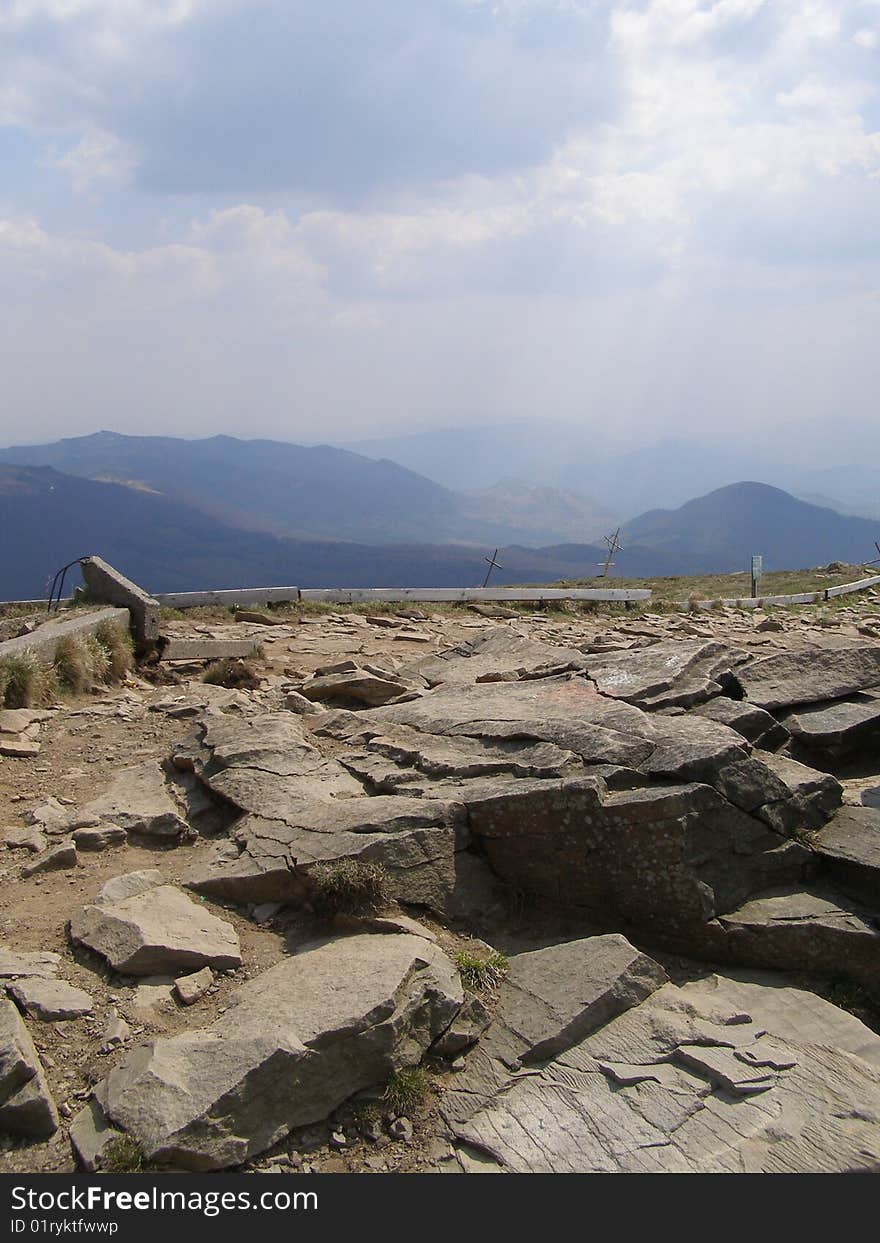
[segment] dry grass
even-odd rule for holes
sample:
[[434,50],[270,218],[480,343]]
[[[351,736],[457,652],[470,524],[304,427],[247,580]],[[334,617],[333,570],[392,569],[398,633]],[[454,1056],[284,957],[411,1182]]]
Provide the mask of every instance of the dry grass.
[[309,874],[311,886],[310,900],[315,914],[321,919],[331,919],[338,914],[359,915],[373,914],[387,906],[390,899],[387,874],[381,866],[356,860],[341,860],[337,862],[317,865]]
[[0,689],[2,693],[2,706],[6,708],[30,708],[43,706],[54,699],[58,692],[58,679],[53,667],[43,664],[30,650],[0,659]]
[[104,622],[95,630],[95,640],[106,655],[107,664],[105,678],[109,681],[121,681],[134,666],[133,642],[128,631],[108,622]]

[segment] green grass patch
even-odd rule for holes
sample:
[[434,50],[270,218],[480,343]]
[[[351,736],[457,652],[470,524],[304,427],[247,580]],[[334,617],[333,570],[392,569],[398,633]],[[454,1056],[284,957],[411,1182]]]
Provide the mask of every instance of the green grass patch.
[[100,1169],[103,1173],[126,1174],[142,1173],[148,1168],[144,1153],[139,1144],[131,1136],[123,1135],[110,1141],[102,1150],[100,1156]]
[[509,971],[509,964],[505,955],[495,950],[485,957],[462,951],[454,956],[464,987],[473,992],[490,992],[499,985]]
[[432,1089],[432,1081],[428,1073],[424,1068],[418,1066],[396,1070],[389,1078],[382,1099],[389,1111],[398,1114],[411,1114],[424,1104]]

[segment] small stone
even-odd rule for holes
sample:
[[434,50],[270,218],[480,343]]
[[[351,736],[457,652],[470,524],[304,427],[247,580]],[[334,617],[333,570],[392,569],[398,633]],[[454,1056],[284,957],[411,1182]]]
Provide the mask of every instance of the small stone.
[[329,1141],[329,1147],[336,1149],[343,1149],[347,1147],[349,1142],[344,1133],[340,1131],[334,1131],[331,1135]]
[[259,924],[263,924],[269,921],[283,909],[283,904],[279,902],[266,902],[253,907],[252,916],[255,922]]
[[182,1004],[188,1006],[195,1003],[211,990],[214,983],[214,977],[211,968],[207,966],[198,971],[175,979],[175,991]]
[[466,1059],[463,1057],[458,1057],[450,1063],[450,1069],[454,1072],[459,1073],[465,1070],[466,1066]]
[[76,845],[71,841],[65,841],[54,847],[39,857],[31,864],[22,867],[22,876],[26,878],[41,873],[73,867],[77,865],[78,859]]
[[75,830],[72,836],[77,848],[84,851],[101,851],[117,845],[122,845],[126,843],[127,837],[125,830],[113,825],[104,825],[99,827],[85,827]]
[[126,1021],[117,1014],[113,1014],[109,1020],[103,1032],[102,1041],[99,1052],[106,1054],[121,1046],[130,1036],[131,1030]]
[[303,1159],[301,1154],[297,1150],[292,1150],[287,1155],[287,1163],[294,1169],[300,1169],[303,1165]]
[[394,1139],[405,1142],[410,1142],[413,1137],[413,1125],[406,1117],[399,1117],[392,1122],[388,1128],[389,1135]]
[[381,1127],[377,1119],[369,1119],[360,1125],[360,1132],[363,1137],[372,1142],[378,1141],[382,1135]]
[[3,836],[5,844],[9,849],[26,849],[34,853],[39,853],[45,850],[47,845],[47,839],[39,830],[32,826],[24,828],[9,828],[4,831]]

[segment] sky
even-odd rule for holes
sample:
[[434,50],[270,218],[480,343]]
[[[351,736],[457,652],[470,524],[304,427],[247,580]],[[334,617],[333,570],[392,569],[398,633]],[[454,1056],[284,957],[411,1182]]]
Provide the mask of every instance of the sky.
[[879,446],[875,405],[880,373],[880,0],[299,0],[0,0],[0,444],[31,443],[106,429],[140,434],[261,436],[304,441],[342,441],[442,425],[533,420],[570,421],[630,444],[681,433],[717,443],[789,444],[842,460]]

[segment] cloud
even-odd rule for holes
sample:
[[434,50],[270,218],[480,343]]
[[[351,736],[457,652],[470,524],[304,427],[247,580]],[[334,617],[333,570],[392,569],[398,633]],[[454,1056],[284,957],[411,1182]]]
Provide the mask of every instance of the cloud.
[[[0,9],[0,122],[28,139],[10,162],[0,203],[0,278],[18,307],[1,359],[21,428],[75,418],[81,430],[131,421],[166,430],[307,434],[309,418],[319,419],[320,435],[403,421],[535,414],[612,418],[618,428],[692,422],[699,410],[722,438],[730,425],[826,417],[844,402],[867,419],[876,378],[880,109],[875,70],[879,5],[850,0],[403,0],[12,0]],[[39,159],[53,196],[29,173],[28,158]]]

